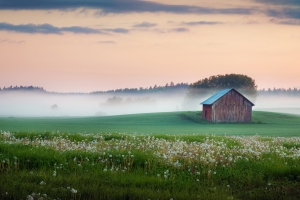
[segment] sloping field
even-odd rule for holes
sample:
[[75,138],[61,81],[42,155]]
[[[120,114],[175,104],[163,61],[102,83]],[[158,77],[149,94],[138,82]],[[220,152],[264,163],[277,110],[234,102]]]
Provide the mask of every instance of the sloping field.
[[276,113],[257,111],[253,111],[253,123],[237,124],[211,124],[201,119],[201,112],[181,112],[159,113],[141,114],[99,117],[73,117],[67,118],[63,117],[59,118],[0,118],[0,130],[17,132],[24,131],[44,132],[45,131],[55,131],[75,133],[79,132],[84,133],[116,132],[123,133],[130,133],[147,134],[151,133],[160,134],[191,134],[195,133],[208,134],[248,135],[253,135],[257,134],[263,136],[300,136],[300,116],[296,115]]
[[281,113],[294,114],[300,115],[300,108],[295,108],[297,107],[293,108],[294,107],[290,108],[266,108],[256,109],[260,111],[273,112]]

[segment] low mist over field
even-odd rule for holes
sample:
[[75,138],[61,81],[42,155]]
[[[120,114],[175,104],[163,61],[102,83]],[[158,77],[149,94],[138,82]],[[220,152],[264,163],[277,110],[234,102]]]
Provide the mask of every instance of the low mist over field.
[[[42,92],[10,91],[2,91],[0,94],[0,116],[5,117],[51,117],[84,116],[98,116],[115,115],[141,113],[160,112],[168,112],[188,110],[202,110],[201,102],[210,96],[207,95],[191,100],[187,100],[184,91],[168,93],[140,94],[129,95],[120,93],[108,94],[65,94]],[[258,94],[254,103],[253,110],[260,110],[289,113],[300,114],[300,96],[278,95]]]
[[96,116],[115,115],[139,113],[160,112],[181,111],[181,104],[183,101],[183,95],[174,94],[168,95],[132,95],[116,94],[112,95],[104,94],[57,94],[45,93],[23,92],[0,92],[0,116],[12,117],[17,116],[31,117],[40,116],[48,116],[52,117],[57,116]]
[[255,110],[284,113],[299,114],[300,116],[300,97],[298,96],[277,95],[276,95],[259,95],[256,99],[255,106],[252,108]]

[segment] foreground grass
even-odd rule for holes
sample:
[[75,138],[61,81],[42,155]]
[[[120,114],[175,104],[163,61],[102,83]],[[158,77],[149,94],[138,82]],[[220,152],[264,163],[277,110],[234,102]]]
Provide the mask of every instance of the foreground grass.
[[254,136],[248,137],[203,135],[199,134],[183,135],[167,135],[153,134],[145,135],[110,133],[104,134],[72,134],[55,132],[39,133],[19,132],[21,133],[0,132],[0,199],[300,199],[300,138],[266,137]]

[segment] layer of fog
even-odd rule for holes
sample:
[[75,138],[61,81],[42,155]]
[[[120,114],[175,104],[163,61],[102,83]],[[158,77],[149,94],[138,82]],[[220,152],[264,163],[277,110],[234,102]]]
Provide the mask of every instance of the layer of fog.
[[300,115],[300,96],[282,95],[271,95],[263,94],[265,95],[261,95],[257,96],[253,110],[264,111],[272,112],[285,113],[295,114]]
[[[139,95],[111,94],[58,94],[46,93],[24,92],[0,92],[0,117],[54,117],[97,116],[116,115],[142,113],[161,112],[168,112],[188,110],[196,111],[202,110],[202,105],[199,104],[210,96],[206,96],[200,97],[196,99],[188,100],[185,97],[185,92],[175,93],[159,93]],[[252,108],[255,110],[260,110],[300,114],[300,97],[271,95],[258,95],[254,102],[255,106]]]
[[[0,92],[0,116],[5,117],[47,117],[90,116],[123,115],[122,114],[148,113],[153,112],[169,112],[181,110],[181,105],[184,95],[180,94],[160,95],[135,95],[113,94],[55,94],[45,93],[23,92],[17,92]],[[113,102],[114,98],[121,99],[121,101]]]

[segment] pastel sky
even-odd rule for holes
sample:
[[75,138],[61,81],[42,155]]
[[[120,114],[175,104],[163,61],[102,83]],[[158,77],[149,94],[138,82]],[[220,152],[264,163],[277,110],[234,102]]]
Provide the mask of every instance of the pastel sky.
[[123,88],[149,87],[155,85],[164,85],[172,81],[176,83],[182,82],[191,83],[212,75],[231,73],[245,74],[255,79],[259,89],[273,87],[285,88],[294,87],[300,88],[300,0],[233,0],[229,1],[219,0],[158,0],[154,1],[130,0],[0,0],[0,87],[20,85],[27,86],[31,85],[43,87],[48,91],[67,92],[87,92]]

